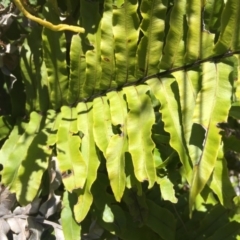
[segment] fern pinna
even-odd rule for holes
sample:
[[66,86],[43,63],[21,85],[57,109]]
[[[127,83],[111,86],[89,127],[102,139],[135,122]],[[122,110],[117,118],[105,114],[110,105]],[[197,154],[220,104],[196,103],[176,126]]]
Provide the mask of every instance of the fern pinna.
[[[62,223],[66,239],[70,239],[65,215],[71,216],[79,223],[92,214],[103,228],[123,239],[163,239],[181,239],[183,229],[188,228],[188,223],[182,224],[181,220],[174,220],[175,211],[171,208],[170,202],[182,211],[179,202],[183,201],[180,192],[185,190],[184,197],[189,192],[189,212],[191,217],[193,209],[200,212],[206,210],[205,205],[214,205],[213,212],[225,211],[218,203],[227,208],[232,208],[237,199],[229,178],[224,153],[234,145],[234,151],[240,152],[239,141],[236,136],[224,137],[218,125],[232,119],[239,119],[240,103],[239,57],[240,47],[240,35],[239,20],[240,2],[236,0],[217,0],[211,1],[187,0],[143,0],[93,1],[82,0],[78,1],[67,1],[66,11],[73,16],[65,19],[68,24],[81,26],[85,33],[79,34],[67,31],[56,32],[41,26],[34,26],[22,45],[20,68],[26,96],[25,112],[28,119],[17,118],[11,126],[5,115],[1,116],[1,139],[6,138],[0,153],[2,183],[15,193],[20,204],[26,204],[39,197],[45,188],[42,184],[51,166],[51,158],[56,157],[64,188],[64,209],[62,213]],[[61,23],[59,13],[53,5],[54,1],[47,1],[42,10],[42,16],[48,21],[54,24]],[[216,239],[222,232],[208,232],[210,239]],[[203,230],[203,226],[191,233],[191,237],[198,236]],[[231,222],[223,222],[221,226],[231,225],[234,232],[237,227]],[[74,228],[80,230],[81,224],[73,223]],[[216,220],[212,214],[205,221]],[[128,220],[131,214],[134,221]],[[126,211],[126,205],[132,210]]]

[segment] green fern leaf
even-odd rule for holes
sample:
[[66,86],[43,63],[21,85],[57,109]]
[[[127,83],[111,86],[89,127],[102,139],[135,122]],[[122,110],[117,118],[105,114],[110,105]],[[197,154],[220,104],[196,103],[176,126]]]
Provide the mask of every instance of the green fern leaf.
[[[43,46],[43,58],[45,62],[47,71],[47,76],[49,88],[50,96],[51,107],[55,109],[55,110],[60,109],[61,106],[67,102],[68,75],[67,71],[66,56],[66,40],[63,32],[54,32],[44,27],[42,34]],[[58,16],[54,12],[50,10],[52,6],[49,1],[45,6],[44,15],[48,21],[55,23],[59,23]]]
[[[166,17],[166,12],[167,10],[165,1],[159,0],[152,0],[154,1],[143,0],[141,3],[140,9],[143,19],[140,26],[142,32],[143,32],[144,36],[142,37],[137,50],[137,58],[138,62],[136,72],[137,70],[137,77],[145,76],[157,73],[159,69],[159,64],[161,57],[161,53],[164,42],[164,29],[165,27],[164,20]],[[155,54],[157,52],[160,54]]]
[[73,135],[78,132],[77,129],[77,115],[76,108],[71,108],[64,106],[61,109],[61,113],[62,119],[59,125],[59,128],[57,134],[57,156],[60,172],[61,170],[62,178],[65,188],[71,193],[74,189],[83,188],[86,180],[87,174],[86,169],[86,164],[80,151],[81,140],[78,135]]
[[135,59],[137,47],[138,36],[139,32],[138,28],[139,24],[139,18],[137,12],[138,4],[137,0],[130,1],[124,0],[122,7],[113,7],[113,19],[112,17],[113,25],[113,30],[115,46],[116,75],[116,81],[119,86],[127,82],[136,81],[135,77],[135,73],[136,59]]
[[127,139],[127,124],[126,120],[127,110],[125,99],[124,101],[122,92],[112,92],[107,94],[108,99],[110,104],[110,108],[111,118],[112,125],[119,128],[118,132],[111,137],[106,151],[106,165],[110,182],[111,187],[113,191],[115,197],[117,201],[120,201],[124,191],[126,178],[125,173],[125,154],[127,151],[128,142]]
[[223,63],[216,64],[212,63],[204,63],[203,67],[202,88],[198,95],[193,121],[194,122],[201,125],[206,131],[202,146],[195,146],[202,150],[202,152],[199,159],[195,159],[196,164],[194,167],[192,184],[190,194],[190,212],[198,192],[199,194],[207,182],[213,170],[214,169],[221,140],[221,136],[217,127],[218,123],[226,121],[231,104],[231,77],[232,67]]
[[93,121],[92,106],[92,102],[87,103],[79,103],[77,106],[77,115],[78,113],[77,126],[79,133],[80,131],[81,143],[81,147],[80,147],[83,158],[87,167],[86,172],[87,176],[84,188],[76,191],[78,198],[78,200],[74,207],[74,213],[76,221],[80,222],[84,219],[88,212],[93,201],[93,197],[91,191],[92,185],[96,179],[97,175],[97,170],[100,163],[98,157],[93,135]]
[[147,180],[149,183],[149,188],[153,186],[155,182],[156,177],[154,161],[153,156],[153,150],[155,145],[151,138],[151,130],[155,120],[155,118],[150,97],[147,95],[147,91],[149,91],[149,87],[145,85],[140,85],[136,87],[128,87],[124,89],[125,94],[126,93],[128,105],[129,110],[127,118],[127,126],[128,140],[129,145],[128,147],[130,155],[131,153],[135,174],[137,179],[141,182]]
[[68,97],[67,95],[68,104],[73,104],[75,103],[82,98],[83,98],[83,85],[86,80],[85,67],[86,69],[86,61],[84,53],[82,49],[82,40],[80,36],[75,34],[72,38],[70,50],[70,74],[68,90]]
[[160,111],[162,114],[162,118],[164,122],[164,129],[169,132],[171,137],[170,140],[170,145],[177,151],[183,166],[184,175],[188,182],[191,182],[191,176],[192,168],[189,156],[187,150],[186,146],[186,142],[183,136],[183,132],[180,121],[179,116],[179,106],[178,99],[176,99],[174,95],[177,94],[177,84],[174,78],[170,77],[166,78],[161,78],[163,79],[154,78],[146,82],[150,87],[152,92],[159,101],[161,105]]

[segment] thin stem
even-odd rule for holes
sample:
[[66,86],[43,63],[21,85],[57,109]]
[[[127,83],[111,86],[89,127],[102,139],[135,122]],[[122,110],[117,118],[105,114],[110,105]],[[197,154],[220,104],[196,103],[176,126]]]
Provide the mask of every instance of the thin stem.
[[45,20],[41,20],[43,19],[34,16],[27,11],[24,7],[21,1],[22,0],[13,0],[14,3],[17,7],[25,16],[31,20],[36,22],[45,27],[53,31],[62,31],[67,30],[72,31],[78,33],[84,33],[85,31],[85,29],[77,26],[69,25],[65,24],[61,24],[55,25],[50,22],[49,22]]

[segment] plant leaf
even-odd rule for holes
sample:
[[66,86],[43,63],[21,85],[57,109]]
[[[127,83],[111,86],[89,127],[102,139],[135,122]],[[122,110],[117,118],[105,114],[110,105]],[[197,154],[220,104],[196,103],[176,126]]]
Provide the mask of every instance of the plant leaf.
[[86,32],[86,36],[89,42],[87,50],[85,54],[86,60],[86,77],[85,81],[83,85],[83,94],[85,98],[99,91],[100,82],[101,78],[101,52],[100,48],[101,38],[101,30],[100,26],[101,26],[100,22],[101,20],[100,16],[99,11],[100,6],[98,1],[88,2],[90,1],[81,1],[81,6],[80,10],[81,14],[82,24]]
[[101,24],[101,61],[102,73],[100,85],[100,89],[104,90],[112,87],[116,87],[117,85],[115,81],[115,73],[116,75],[115,68],[114,47],[114,41],[112,21],[113,9],[113,3],[111,0],[107,0],[105,1],[104,2],[104,10],[102,19]]
[[215,166],[216,161],[221,139],[221,135],[219,134],[219,130],[216,125],[221,122],[226,122],[228,114],[231,104],[231,78],[232,66],[222,63],[215,64],[213,63],[203,63],[203,67],[202,88],[198,95],[197,102],[193,119],[193,122],[202,126],[206,130],[205,137],[202,147],[202,153],[199,159],[195,159],[196,164],[194,167],[193,178],[191,186],[190,197],[190,215],[191,213],[192,207],[196,197],[201,191],[204,187],[208,180]]
[[68,90],[68,97],[67,95],[68,104],[72,104],[77,102],[82,97],[83,85],[85,81],[86,77],[85,70],[86,66],[86,62],[84,54],[82,48],[82,40],[80,36],[75,34],[72,38],[71,42],[70,53],[70,76]]
[[74,207],[74,213],[76,221],[80,222],[84,219],[88,212],[93,201],[93,197],[91,191],[92,185],[96,179],[97,175],[97,170],[100,164],[98,157],[93,135],[93,115],[92,111],[93,105],[91,101],[87,103],[79,103],[77,106],[77,112],[78,116],[77,125],[79,132],[80,130],[80,135],[82,139],[81,142],[81,151],[82,155],[87,167],[86,171],[87,177],[84,187],[85,188],[75,191],[78,196],[78,200]]
[[[43,58],[46,65],[48,80],[50,91],[50,97],[51,107],[55,109],[60,109],[61,106],[66,103],[67,99],[68,76],[67,72],[66,59],[66,41],[65,37],[64,32],[53,32],[51,29],[43,28],[42,36],[43,44]],[[52,11],[52,7],[51,2],[46,2],[43,14],[46,19],[47,20],[53,23],[59,23],[59,17]]]
[[[142,182],[146,180],[149,182],[149,189],[154,185],[156,177],[155,167],[153,155],[153,150],[155,145],[151,138],[151,130],[153,125],[155,121],[155,117],[150,97],[147,95],[147,91],[149,91],[149,87],[146,85],[140,85],[136,87],[130,87],[124,88],[124,92],[126,93],[128,105],[129,110],[127,118],[127,130],[129,143],[128,150],[132,157],[133,164],[136,177],[138,181]],[[138,129],[138,131],[135,130]]]
[[232,185],[230,181],[227,167],[227,163],[224,157],[224,153],[222,147],[219,150],[214,170],[210,181],[209,186],[214,192],[217,195],[220,202],[224,207],[228,208],[232,208],[233,206],[233,202],[232,200],[235,195],[235,192]]
[[65,187],[71,193],[74,189],[83,188],[86,180],[87,174],[86,169],[86,164],[84,159],[80,150],[81,139],[78,135],[74,135],[77,131],[77,112],[76,108],[71,108],[64,106],[61,108],[62,118],[59,127],[57,135],[57,158],[60,170],[62,175],[62,179]]
[[[184,16],[186,13],[186,0],[180,0],[175,2],[172,8],[169,22],[170,26],[167,35],[163,51],[164,53],[162,57],[161,62],[160,68],[163,69],[168,69],[175,65],[176,65],[176,60],[178,56],[183,59],[184,45],[183,39],[184,29]],[[179,62],[183,63],[183,60]]]
[[138,5],[138,1],[134,0],[130,1],[125,0],[121,7],[113,7],[113,19],[112,17],[113,24],[113,31],[115,43],[115,50],[116,72],[116,81],[119,86],[127,82],[131,82],[136,80],[135,77],[135,70],[136,62],[135,58],[136,54],[138,37],[139,32],[138,28],[139,24],[139,18],[137,12]]
[[167,200],[173,203],[177,203],[178,199],[175,196],[175,190],[174,190],[172,182],[170,181],[168,177],[159,178],[158,176],[157,181],[158,185],[159,183],[162,198],[166,201]]
[[239,20],[240,18],[239,13],[240,9],[240,5],[239,1],[230,0],[226,2],[221,18],[221,26],[220,35],[216,44],[214,48],[215,53],[219,55],[229,50],[230,49],[234,51],[235,50],[239,49],[240,45],[240,31],[238,25]]
[[1,140],[7,137],[11,130],[12,130],[13,126],[12,127],[13,123],[13,118],[12,120],[11,116],[6,116],[7,115],[3,116],[0,116],[0,140]]
[[[140,8],[140,11],[143,18],[141,23],[140,28],[144,35],[141,40],[138,46],[137,53],[137,76],[140,77],[149,75],[154,74],[159,71],[159,61],[161,58],[161,53],[164,41],[164,34],[165,22],[167,6],[167,1],[157,0],[150,1],[146,0],[142,0]],[[160,54],[155,54],[157,52]]]
[[186,12],[187,25],[188,25],[187,37],[186,42],[187,40],[186,47],[185,62],[188,63],[195,61],[199,58],[200,54],[201,40],[201,18],[202,2],[197,0],[193,0],[191,1],[187,1]]
[[26,109],[29,113],[34,110],[44,112],[48,109],[49,105],[49,88],[47,78],[47,71],[45,63],[42,59],[42,49],[41,28],[36,26],[28,36],[23,45],[21,49],[21,59],[20,63],[21,67],[21,71],[26,90]]
[[63,209],[61,212],[61,224],[63,228],[64,238],[67,240],[78,240],[82,237],[80,237],[81,226],[75,221],[72,211],[75,200],[74,198],[75,194],[71,194],[66,191],[64,192],[63,201]]
[[174,217],[167,209],[159,207],[159,206],[152,201],[147,199],[147,203],[149,211],[147,220],[146,225],[148,226],[154,231],[162,238],[166,240],[176,239],[175,238],[175,231],[176,225]]
[[162,114],[162,119],[164,122],[164,127],[165,131],[169,132],[171,137],[170,142],[171,147],[177,151],[181,161],[183,165],[184,175],[189,183],[191,180],[191,175],[192,169],[189,156],[188,155],[186,147],[185,140],[183,137],[183,133],[179,117],[179,105],[176,98],[175,99],[174,93],[177,91],[176,86],[176,82],[174,78],[163,78],[162,79],[154,78],[146,82],[150,87],[152,92],[159,101],[161,105],[160,111]]
[[123,98],[123,92],[111,92],[107,94],[110,105],[111,121],[113,126],[119,127],[117,134],[113,135],[110,139],[106,152],[106,165],[111,187],[114,194],[116,201],[120,201],[124,191],[126,178],[125,171],[125,154],[127,151],[127,144],[128,146],[127,137],[127,128],[126,124],[127,108],[125,100]]
[[93,125],[93,129],[94,139],[96,144],[103,153],[106,159],[106,152],[110,139],[111,138],[113,134],[111,122],[110,107],[107,101],[107,96],[102,96],[104,97],[99,97],[94,99],[93,104],[93,121],[94,121]]

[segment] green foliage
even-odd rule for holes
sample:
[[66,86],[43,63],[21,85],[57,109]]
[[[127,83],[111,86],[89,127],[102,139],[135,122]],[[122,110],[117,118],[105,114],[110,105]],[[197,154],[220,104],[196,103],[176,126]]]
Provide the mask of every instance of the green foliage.
[[[239,234],[239,212],[236,195],[229,178],[227,162],[225,156],[228,151],[240,152],[240,135],[237,130],[227,135],[226,129],[221,130],[221,124],[226,123],[238,125],[240,118],[240,66],[239,62],[240,44],[239,16],[240,6],[239,1],[231,0],[224,1],[148,0],[99,1],[71,0],[60,6],[71,16],[65,19],[67,24],[78,24],[85,29],[85,33],[80,35],[67,32],[55,32],[35,25],[24,41],[20,56],[21,77],[17,74],[18,82],[22,81],[26,97],[25,106],[25,119],[13,112],[10,116],[2,114],[0,118],[0,140],[5,140],[0,151],[0,162],[3,166],[1,182],[16,194],[18,202],[23,205],[31,202],[38,197],[46,197],[48,190],[45,184],[51,159],[56,156],[58,168],[62,181],[62,186],[57,190],[63,201],[61,216],[63,231],[66,239],[79,239],[93,223],[92,218],[102,231],[100,235],[109,237],[115,235],[122,239],[231,239]],[[45,19],[55,24],[61,23],[59,16],[53,5],[54,1],[49,1],[42,7],[42,14]],[[13,109],[20,104],[12,100]],[[74,5],[78,11],[70,12]],[[13,90],[22,87],[13,85]],[[14,99],[13,92],[9,98]],[[235,203],[231,200],[235,197]]]

